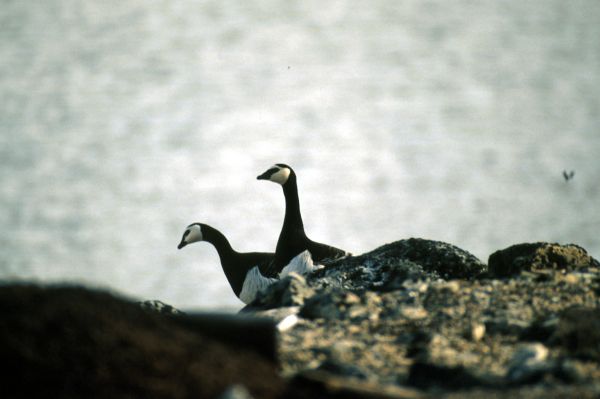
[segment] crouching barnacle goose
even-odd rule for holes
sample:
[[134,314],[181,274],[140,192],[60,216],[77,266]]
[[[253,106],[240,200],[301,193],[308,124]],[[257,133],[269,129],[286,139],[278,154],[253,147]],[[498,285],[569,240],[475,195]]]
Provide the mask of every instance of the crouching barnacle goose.
[[253,301],[257,293],[269,285],[275,282],[278,276],[278,272],[273,268],[272,262],[274,258],[274,253],[257,252],[241,253],[234,250],[225,236],[218,230],[206,224],[198,223],[193,223],[186,227],[178,247],[180,249],[191,243],[199,241],[205,241],[211,243],[215,248],[219,256],[223,270],[230,285],[236,296],[245,303],[247,304]]
[[257,177],[258,180],[268,180],[281,185],[283,189],[285,200],[285,215],[283,225],[277,242],[273,267],[284,275],[288,269],[302,273],[309,272],[319,267],[314,265],[349,255],[346,251],[324,244],[313,241],[307,237],[304,228],[300,208],[296,174],[290,166],[283,164],[275,164],[262,174]]

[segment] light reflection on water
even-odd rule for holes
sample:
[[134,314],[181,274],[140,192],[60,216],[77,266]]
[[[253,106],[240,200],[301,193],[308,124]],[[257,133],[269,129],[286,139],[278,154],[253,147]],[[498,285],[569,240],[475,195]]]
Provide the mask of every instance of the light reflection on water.
[[[180,307],[237,309],[241,304],[230,291],[213,249],[204,243],[176,251],[182,230],[189,222],[202,221],[221,229],[239,251],[270,250],[275,246],[283,215],[283,199],[278,186],[254,180],[256,175],[275,162],[290,163],[298,172],[304,222],[311,237],[359,253],[394,240],[413,236],[448,241],[486,260],[491,251],[516,243],[542,240],[579,243],[600,258],[598,231],[600,123],[600,47],[600,4],[594,0],[575,2],[552,1],[506,2],[381,1],[375,3],[266,1],[258,5],[215,2],[149,3],[143,1],[88,3],[54,0],[34,5],[18,1],[5,2],[0,13],[0,121],[0,203],[1,243],[0,278],[82,282],[111,288],[138,298],[156,298]],[[561,175],[563,168],[576,170],[575,178],[566,184]]]

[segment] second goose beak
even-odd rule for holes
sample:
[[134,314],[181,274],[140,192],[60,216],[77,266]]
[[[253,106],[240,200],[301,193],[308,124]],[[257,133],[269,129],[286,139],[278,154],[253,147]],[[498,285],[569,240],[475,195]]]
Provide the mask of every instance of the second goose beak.
[[269,180],[271,175],[277,170],[271,169],[270,169],[268,170],[262,174],[258,176],[257,175],[257,180]]

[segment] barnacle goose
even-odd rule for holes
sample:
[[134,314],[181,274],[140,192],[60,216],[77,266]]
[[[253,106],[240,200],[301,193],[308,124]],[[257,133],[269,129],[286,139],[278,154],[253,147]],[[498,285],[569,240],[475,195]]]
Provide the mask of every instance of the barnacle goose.
[[276,281],[278,274],[273,267],[274,253],[257,252],[241,253],[234,250],[225,236],[218,230],[206,224],[200,223],[193,223],[186,227],[178,247],[180,249],[191,243],[199,241],[205,241],[211,243],[215,248],[219,256],[223,270],[230,285],[236,296],[246,304],[252,302],[258,292]]
[[320,263],[349,255],[346,251],[324,244],[313,241],[307,237],[304,228],[300,208],[296,175],[292,168],[285,164],[275,164],[262,174],[257,176],[257,180],[268,180],[281,185],[284,193],[286,206],[283,226],[276,247],[275,256],[273,261],[275,270],[281,271],[283,276],[289,268],[305,273],[319,267],[314,265]]

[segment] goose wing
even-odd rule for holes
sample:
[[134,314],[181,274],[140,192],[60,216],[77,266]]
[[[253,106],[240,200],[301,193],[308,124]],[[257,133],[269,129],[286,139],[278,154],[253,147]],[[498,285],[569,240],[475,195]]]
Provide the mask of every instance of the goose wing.
[[258,267],[258,269],[263,276],[269,278],[278,278],[278,273],[275,268],[274,261],[274,253],[248,253],[247,255],[249,258],[251,267],[256,266]]

